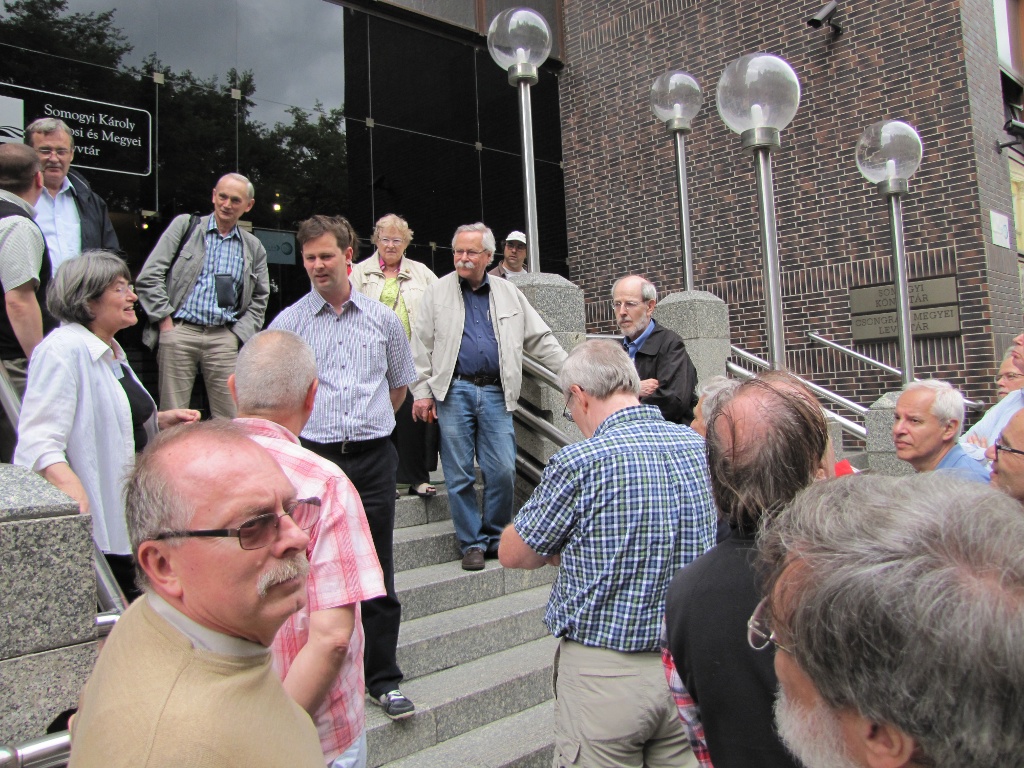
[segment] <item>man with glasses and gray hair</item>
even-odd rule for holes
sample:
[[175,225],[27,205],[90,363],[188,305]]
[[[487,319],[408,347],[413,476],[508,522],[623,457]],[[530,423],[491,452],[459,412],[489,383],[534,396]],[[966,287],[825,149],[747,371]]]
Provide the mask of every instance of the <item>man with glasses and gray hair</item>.
[[667,593],[665,672],[701,765],[719,768],[794,768],[797,764],[783,746],[772,724],[772,708],[776,687],[771,654],[756,654],[745,643],[746,621],[762,597],[753,563],[757,530],[770,527],[773,515],[813,481],[833,477],[834,457],[823,412],[815,397],[798,378],[783,372],[764,373],[720,393],[708,414],[706,443],[712,489],[720,514],[729,525],[729,535],[708,552],[676,574]]
[[[496,556],[502,531],[513,513],[516,445],[511,413],[518,408],[524,351],[557,374],[566,354],[544,321],[517,287],[507,280],[491,279],[486,270],[495,249],[494,234],[484,223],[459,226],[452,241],[455,270],[425,289],[413,327],[412,344],[417,376],[414,391],[413,419],[427,421],[437,420],[441,435],[441,459],[455,529],[463,556],[461,568],[471,571],[484,570],[486,556]],[[478,461],[484,479],[483,510],[477,505],[475,457]]]
[[144,596],[133,603],[117,622],[84,689],[79,711],[72,723],[71,768],[126,768],[144,765],[244,766],[324,768],[324,759],[315,728],[307,713],[288,696],[272,666],[269,647],[286,618],[306,605],[307,529],[317,525],[319,498],[301,499],[273,458],[233,424],[214,421],[172,428],[155,437],[138,459],[124,491],[127,526]]
[[36,220],[45,235],[54,274],[61,263],[77,256],[83,251],[97,249],[120,251],[118,239],[111,223],[105,201],[94,192],[82,176],[70,169],[74,156],[74,139],[72,129],[63,121],[57,118],[40,118],[30,123],[25,130],[25,142],[36,151],[42,163],[44,190],[38,202]]
[[366,764],[363,655],[364,634],[359,615],[359,603],[385,594],[383,578],[360,497],[339,466],[302,447],[298,436],[311,416],[319,384],[314,350],[299,336],[287,330],[267,330],[253,336],[240,350],[236,370],[227,382],[239,410],[235,423],[278,462],[300,497],[319,497],[319,520],[310,530],[306,554],[311,568],[306,584],[308,605],[289,617],[275,637],[272,651],[287,692],[307,711],[317,725],[325,758],[331,768],[363,768]]
[[694,416],[694,408],[697,402],[695,391],[697,380],[696,370],[686,350],[683,340],[673,331],[658,324],[652,317],[657,301],[657,291],[653,283],[640,275],[630,275],[615,281],[612,290],[612,305],[617,326],[624,336],[622,343],[629,356],[634,362],[641,380],[640,402],[658,407],[666,420],[690,426]]
[[784,741],[808,768],[897,768],[904,765],[938,768],[1007,768],[1024,765],[1024,516],[1019,503],[987,487],[951,476],[934,473],[911,477],[853,476],[810,487],[779,515],[758,541],[767,599],[750,619],[749,641],[755,647],[775,647],[774,664],[780,684],[775,716]]
[[716,512],[709,487],[703,440],[692,430],[666,421],[656,407],[639,403],[639,376],[622,347],[611,341],[587,341],[572,349],[558,377],[566,402],[566,411],[587,439],[562,448],[549,461],[539,485],[502,536],[499,557],[504,567],[534,569],[549,564],[559,567],[544,621],[559,643],[555,658],[555,765],[580,765],[592,768],[642,764],[651,768],[696,764],[662,674],[659,639],[665,593],[673,573],[702,554],[714,541]]

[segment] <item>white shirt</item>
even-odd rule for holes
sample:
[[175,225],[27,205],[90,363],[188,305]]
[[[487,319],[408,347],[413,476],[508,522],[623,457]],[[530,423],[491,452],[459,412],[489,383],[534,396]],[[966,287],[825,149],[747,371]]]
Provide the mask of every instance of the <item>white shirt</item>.
[[81,251],[81,221],[75,197],[76,193],[69,180],[66,176],[55,198],[51,194],[49,189],[44,188],[36,205],[36,221],[43,232],[48,247],[53,275],[60,264],[78,256]]
[[968,437],[973,436],[983,437],[989,446],[999,437],[1010,420],[1024,405],[1024,390],[1017,390],[1011,392],[989,409],[980,421],[978,422],[960,438],[960,444],[964,450],[970,457],[983,462],[988,462],[984,455],[985,449],[968,442]]
[[[27,387],[18,426],[19,439],[13,463],[40,472],[50,465],[66,462],[79,478],[88,496],[93,523],[93,538],[103,553],[123,555],[131,553],[122,501],[122,483],[126,473],[135,463],[135,445],[130,405],[120,381],[126,359],[116,340],[113,349],[86,328],[77,324],[67,324],[53,331],[35,349],[30,363]],[[152,436],[156,431],[156,408],[146,427]]]

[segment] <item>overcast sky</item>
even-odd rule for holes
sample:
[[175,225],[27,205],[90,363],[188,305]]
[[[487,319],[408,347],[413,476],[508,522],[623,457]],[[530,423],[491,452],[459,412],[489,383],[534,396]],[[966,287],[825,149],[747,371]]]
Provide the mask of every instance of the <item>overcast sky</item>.
[[176,73],[188,68],[201,77],[217,76],[222,84],[229,68],[254,71],[257,106],[253,117],[268,124],[288,120],[283,109],[292,105],[310,109],[318,98],[328,108],[344,105],[343,8],[323,0],[69,0],[69,12],[105,11],[115,7],[114,23],[124,31],[134,48],[125,62],[136,66],[152,51]]

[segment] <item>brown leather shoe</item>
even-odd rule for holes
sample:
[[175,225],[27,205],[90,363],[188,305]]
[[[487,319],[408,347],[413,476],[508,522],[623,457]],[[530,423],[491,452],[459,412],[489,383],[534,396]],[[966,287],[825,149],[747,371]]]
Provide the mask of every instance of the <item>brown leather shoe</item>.
[[471,548],[464,555],[461,566],[463,570],[472,571],[479,571],[485,569],[485,563],[484,552],[478,548]]

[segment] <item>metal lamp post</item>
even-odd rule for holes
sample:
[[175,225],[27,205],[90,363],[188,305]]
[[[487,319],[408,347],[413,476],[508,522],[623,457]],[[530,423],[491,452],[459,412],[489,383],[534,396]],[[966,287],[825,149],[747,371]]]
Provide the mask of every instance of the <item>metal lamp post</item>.
[[920,137],[913,127],[901,121],[889,120],[878,122],[866,128],[858,142],[856,149],[856,161],[859,170],[866,180],[875,185],[880,194],[887,198],[892,250],[892,267],[896,298],[899,352],[904,385],[914,380],[914,360],[902,209],[902,198],[909,190],[908,180],[919,167],[923,152]]
[[794,119],[800,100],[800,84],[795,72],[785,60],[771,54],[755,53],[743,56],[726,66],[717,87],[717,108],[722,119],[733,132],[740,134],[743,148],[754,155],[758,193],[760,229],[763,253],[769,357],[772,369],[785,368],[785,355],[778,245],[771,159],[771,151],[781,146],[778,134]]
[[651,90],[651,107],[658,119],[662,120],[674,136],[679,207],[680,231],[684,265],[684,290],[694,290],[693,267],[687,181],[685,145],[685,136],[691,132],[691,122],[702,106],[702,94],[698,81],[688,73],[680,71],[667,71],[654,80]]
[[509,84],[518,88],[522,153],[528,253],[530,270],[535,273],[540,272],[538,227],[530,87],[538,82],[538,68],[550,55],[552,40],[548,24],[538,12],[528,8],[511,8],[498,14],[491,23],[487,35],[488,48],[493,61],[508,72]]

